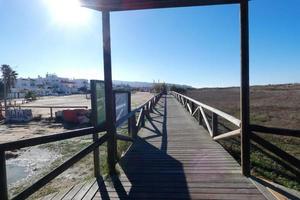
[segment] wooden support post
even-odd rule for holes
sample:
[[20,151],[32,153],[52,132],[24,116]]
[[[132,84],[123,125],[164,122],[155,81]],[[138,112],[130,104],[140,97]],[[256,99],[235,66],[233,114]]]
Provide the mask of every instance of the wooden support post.
[[106,125],[107,133],[109,134],[109,138],[107,142],[107,160],[109,168],[109,174],[116,174],[115,166],[116,160],[116,138],[115,115],[116,117],[115,102],[113,92],[112,80],[111,57],[111,52],[110,29],[110,13],[107,11],[102,11],[102,20],[103,42],[103,52],[104,70],[105,92],[106,119]]
[[212,133],[213,137],[217,136],[218,132],[218,115],[213,112],[212,115]]
[[[98,176],[99,178],[101,174],[100,173],[100,156],[99,147],[97,148],[95,148],[94,152],[93,150],[94,164],[94,175],[97,179]],[[98,140],[99,136],[100,135],[96,132],[94,133],[93,134],[93,142],[96,142]]]
[[136,138],[137,134],[136,119],[135,113],[130,119],[131,121],[130,125],[131,125],[130,131],[130,135],[132,138]]
[[4,79],[3,81],[4,85],[3,84],[4,88],[4,103],[5,115],[6,118],[7,114],[7,90],[6,79],[4,76],[3,80]]
[[6,167],[5,153],[4,151],[0,151],[0,199],[3,200],[7,200],[8,198],[7,184]]
[[53,110],[51,106],[50,109],[50,118],[53,119]]
[[192,101],[190,105],[191,107],[191,113],[193,114],[195,110],[195,105]]
[[200,126],[203,126],[203,119],[200,109],[198,109],[198,116],[197,114],[198,121]]
[[141,127],[145,127],[145,111],[146,113],[145,108],[144,108],[140,111],[142,112],[141,117]]
[[[131,92],[128,92],[128,113],[132,112],[131,111]],[[132,133],[131,132],[131,126],[132,128],[131,123],[131,118],[128,118],[128,134]]]
[[241,124],[241,156],[242,174],[246,176],[250,176],[250,133],[249,118],[249,114],[250,110],[249,106],[249,39],[248,4],[248,0],[242,0],[240,4],[240,12],[241,34],[241,89],[240,104],[241,110],[240,108]]

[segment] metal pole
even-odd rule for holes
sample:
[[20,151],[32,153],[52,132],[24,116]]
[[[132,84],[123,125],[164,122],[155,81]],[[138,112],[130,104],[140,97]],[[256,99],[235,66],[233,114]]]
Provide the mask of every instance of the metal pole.
[[107,143],[107,155],[108,153],[107,160],[108,164],[110,173],[113,174],[117,171],[115,171],[116,156],[116,134],[115,119],[116,113],[114,100],[113,93],[112,79],[111,58],[111,53],[110,30],[110,13],[107,11],[103,11],[102,14],[102,20],[103,42],[103,52],[104,70],[105,92],[106,117],[106,124],[107,132],[110,136]]
[[249,114],[250,110],[249,97],[249,39],[248,4],[248,0],[242,0],[240,4],[240,11],[241,33],[241,89],[240,104],[241,110],[240,108],[241,124],[241,156],[242,174],[246,176],[250,176],[250,137]]

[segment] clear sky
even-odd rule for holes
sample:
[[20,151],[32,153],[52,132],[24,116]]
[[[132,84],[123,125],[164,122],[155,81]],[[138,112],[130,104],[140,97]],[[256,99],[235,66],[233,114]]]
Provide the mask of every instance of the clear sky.
[[[149,81],[158,80],[172,83],[187,84],[197,87],[226,86],[234,86],[239,85],[240,77],[240,59],[239,10],[238,5],[228,5],[224,6],[213,6],[118,12],[111,13],[112,59],[113,79],[117,80],[138,81]],[[0,0],[0,64],[9,64],[16,69],[21,77],[36,77],[40,75],[44,76],[47,72],[54,73],[64,77],[76,78],[103,79],[101,13],[86,9],[77,10],[71,14],[72,19],[65,15],[63,8],[55,8],[54,2],[59,0]],[[300,82],[300,0],[251,0],[250,5],[250,84],[268,84]]]

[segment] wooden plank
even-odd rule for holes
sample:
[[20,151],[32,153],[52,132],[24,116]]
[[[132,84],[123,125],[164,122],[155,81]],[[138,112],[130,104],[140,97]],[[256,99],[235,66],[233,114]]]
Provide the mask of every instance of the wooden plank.
[[210,127],[210,125],[206,117],[206,115],[202,107],[200,105],[200,110],[203,118],[205,122],[205,123],[210,135],[213,136],[212,131]]
[[93,179],[89,181],[84,184],[84,185],[80,190],[73,198],[73,200],[81,200],[87,193],[92,186],[96,181],[96,179]]
[[250,127],[251,131],[259,132],[263,133],[279,135],[285,136],[300,137],[300,130],[295,130],[279,128],[269,127],[258,125],[251,124]]
[[63,199],[69,191],[72,191],[70,190],[74,187],[73,186],[69,187],[60,192],[51,199],[59,200]]
[[52,200],[54,197],[55,196],[59,193],[57,192],[50,194],[40,199],[43,200]]
[[96,128],[92,127],[83,128],[70,131],[66,131],[61,133],[57,133],[55,134],[37,137],[26,139],[4,143],[0,143],[0,151],[11,151],[13,150],[31,146],[39,145],[47,143],[59,141],[73,138],[88,135],[90,135],[95,132],[101,132],[105,131],[105,127],[103,123],[100,127]]
[[225,139],[233,137],[240,135],[240,129],[236,129],[238,130],[231,131],[214,137],[212,138],[215,140]]
[[83,187],[84,183],[82,183],[75,185],[64,197],[63,199],[69,200],[67,199],[73,199],[74,196],[79,192],[82,187]]
[[82,200],[91,200],[95,195],[99,188],[98,182],[96,180],[92,186],[91,186],[89,190],[83,198]]
[[238,0],[183,0],[185,1],[179,0],[161,0],[157,1],[153,0],[129,0],[131,1],[126,0],[116,1],[117,0],[109,1],[108,1],[86,0],[81,0],[82,6],[101,11],[115,11],[134,10],[147,9],[164,8],[179,7],[200,6],[214,5],[225,4],[235,4],[241,2]]

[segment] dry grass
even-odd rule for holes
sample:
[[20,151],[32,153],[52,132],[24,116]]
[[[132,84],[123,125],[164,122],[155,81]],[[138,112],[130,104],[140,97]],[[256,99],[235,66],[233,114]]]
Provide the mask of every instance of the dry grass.
[[[257,86],[251,87],[250,108],[250,120],[252,124],[256,124],[273,127],[295,129],[300,130],[300,84],[294,84],[292,85],[279,85]],[[299,170],[290,169],[282,165],[279,159],[275,156],[264,151],[264,148],[257,145],[253,144],[251,148],[252,152],[251,156],[252,172],[255,175],[261,176],[278,183],[297,190],[300,190],[300,183]],[[239,118],[239,88],[207,88],[205,89],[193,90],[187,91],[187,95],[197,100],[226,112],[238,118]],[[263,138],[299,159],[300,157],[300,138],[294,137],[272,136],[259,133]],[[239,138],[234,138],[220,141],[221,144],[240,162],[240,143]]]

